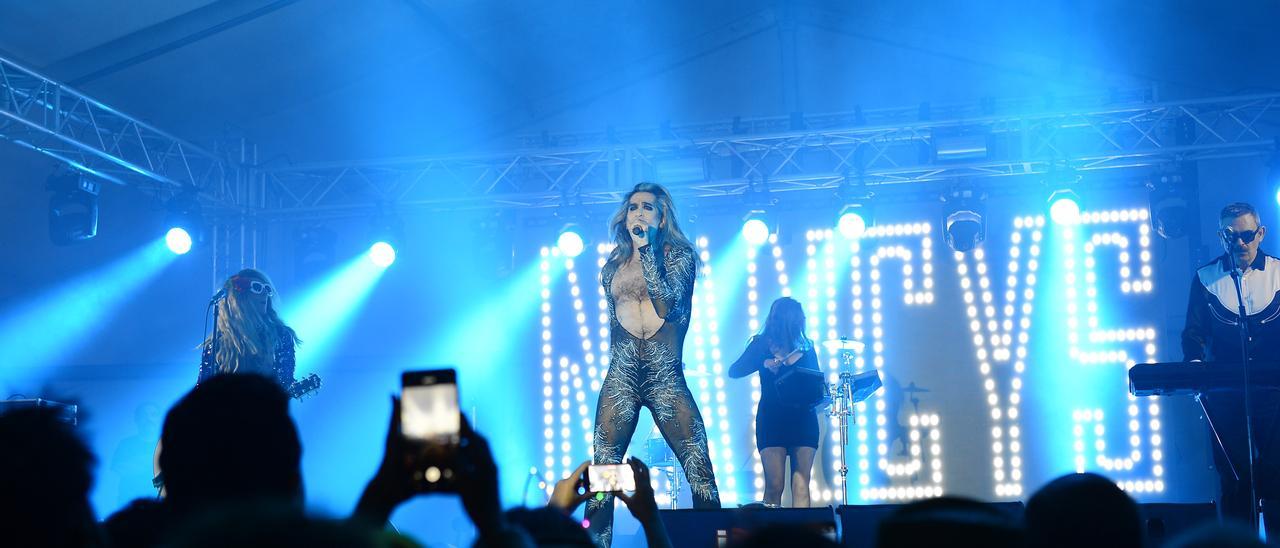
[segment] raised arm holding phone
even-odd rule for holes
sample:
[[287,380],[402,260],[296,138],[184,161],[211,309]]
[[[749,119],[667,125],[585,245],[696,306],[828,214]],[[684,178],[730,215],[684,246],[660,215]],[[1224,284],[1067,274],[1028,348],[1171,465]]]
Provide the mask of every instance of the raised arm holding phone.
[[528,536],[517,528],[509,527],[503,518],[496,465],[486,439],[474,431],[459,411],[456,375],[452,370],[405,372],[402,376],[403,389],[400,397],[392,399],[392,410],[386,438],[384,456],[377,471],[366,487],[352,516],[353,520],[379,527],[384,526],[397,506],[416,495],[426,493],[457,493],[468,516],[476,527],[478,534],[475,546],[512,548],[533,546]]

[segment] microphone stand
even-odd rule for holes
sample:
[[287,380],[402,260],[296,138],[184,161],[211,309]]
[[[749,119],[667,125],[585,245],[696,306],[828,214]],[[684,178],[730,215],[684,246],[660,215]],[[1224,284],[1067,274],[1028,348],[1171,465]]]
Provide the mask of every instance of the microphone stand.
[[1243,300],[1242,287],[1242,268],[1239,268],[1228,244],[1226,254],[1231,263],[1231,275],[1237,294],[1239,320],[1237,324],[1240,338],[1241,352],[1241,359],[1244,387],[1245,420],[1247,441],[1249,479],[1250,515],[1255,533],[1259,526],[1260,520],[1259,502],[1257,497],[1255,459],[1255,444],[1252,420],[1252,388],[1250,374],[1248,344],[1250,337],[1245,304]]
[[225,298],[225,294],[218,292],[211,300],[208,306],[213,310],[213,330],[211,336],[211,355],[215,370],[217,369],[217,355],[219,347],[220,332],[218,326],[219,317],[220,301]]

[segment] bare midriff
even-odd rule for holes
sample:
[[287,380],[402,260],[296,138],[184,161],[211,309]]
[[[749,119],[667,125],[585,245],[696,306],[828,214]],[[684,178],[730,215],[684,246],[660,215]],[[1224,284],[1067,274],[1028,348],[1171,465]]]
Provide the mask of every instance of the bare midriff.
[[649,294],[643,274],[643,269],[637,258],[623,264],[615,274],[612,284],[612,290],[615,302],[614,306],[617,319],[624,329],[633,336],[640,339],[649,339],[665,324],[665,320],[658,315]]

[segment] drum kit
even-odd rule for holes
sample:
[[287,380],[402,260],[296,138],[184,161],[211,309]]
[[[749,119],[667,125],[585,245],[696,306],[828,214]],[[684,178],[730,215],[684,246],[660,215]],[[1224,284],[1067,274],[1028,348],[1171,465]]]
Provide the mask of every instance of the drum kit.
[[[842,337],[822,342],[824,349],[838,358],[837,382],[828,386],[830,405],[826,412],[828,416],[837,417],[840,440],[839,444],[841,504],[848,504],[848,476],[847,449],[850,423],[857,403],[864,401],[877,392],[883,385],[879,371],[875,369],[860,372],[856,371],[855,356],[866,348],[863,342]],[[680,488],[677,458],[654,427],[654,435],[645,443],[650,470],[660,470],[666,474],[670,507],[675,510]],[[686,370],[684,374],[688,377],[705,376],[707,372]]]

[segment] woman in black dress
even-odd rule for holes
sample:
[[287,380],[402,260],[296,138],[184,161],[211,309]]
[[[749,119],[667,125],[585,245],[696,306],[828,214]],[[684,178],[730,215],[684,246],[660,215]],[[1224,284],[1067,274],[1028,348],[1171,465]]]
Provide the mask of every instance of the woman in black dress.
[[728,375],[733,378],[740,378],[756,372],[760,374],[761,396],[757,409],[756,428],[756,444],[761,456],[765,480],[764,503],[780,507],[784,483],[787,457],[791,458],[793,507],[808,507],[810,475],[819,440],[819,426],[816,412],[812,407],[791,405],[781,399],[775,387],[775,380],[789,368],[802,368],[820,372],[814,345],[804,332],[806,322],[802,305],[793,298],[783,297],[773,302],[761,333],[751,339],[745,351],[731,366]]

